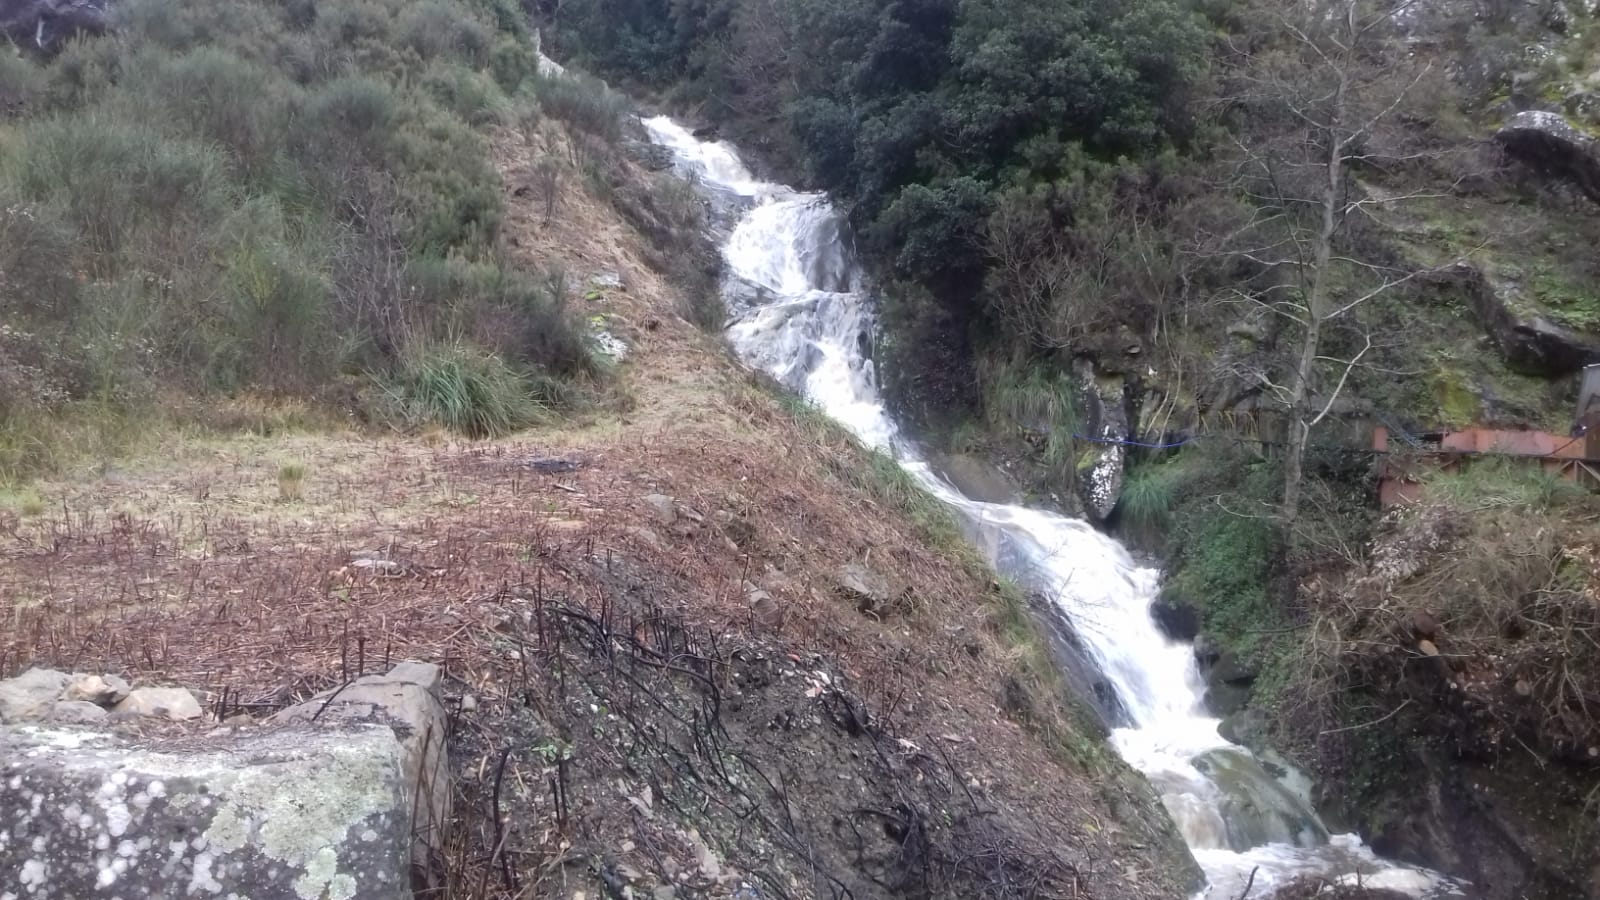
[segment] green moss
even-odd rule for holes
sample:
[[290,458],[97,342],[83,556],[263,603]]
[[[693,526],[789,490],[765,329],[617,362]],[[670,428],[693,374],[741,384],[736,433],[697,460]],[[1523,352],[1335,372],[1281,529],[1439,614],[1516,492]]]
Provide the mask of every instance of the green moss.
[[1280,488],[1277,468],[1240,450],[1236,445],[1216,444],[1186,450],[1166,466],[1164,492],[1176,498],[1172,508],[1173,557],[1168,583],[1173,594],[1196,607],[1204,630],[1225,650],[1252,657],[1260,650],[1261,637],[1283,626],[1283,616],[1269,590],[1274,539],[1274,519],[1270,516]]
[[1531,286],[1534,300],[1538,308],[1559,324],[1581,331],[1600,331],[1600,294],[1595,291],[1590,282],[1551,264],[1545,264],[1536,269]]
[[1448,365],[1442,365],[1429,377],[1433,396],[1437,404],[1436,424],[1459,427],[1472,424],[1479,419],[1480,401],[1466,374]]

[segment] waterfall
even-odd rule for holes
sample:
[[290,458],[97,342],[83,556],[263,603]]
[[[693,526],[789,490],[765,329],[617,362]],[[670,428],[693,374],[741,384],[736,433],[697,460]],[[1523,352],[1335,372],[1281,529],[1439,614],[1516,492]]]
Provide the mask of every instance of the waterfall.
[[769,373],[873,446],[893,455],[905,469],[963,519],[1000,572],[1045,595],[1072,628],[1115,693],[1127,720],[1112,730],[1111,741],[1124,758],[1150,780],[1208,878],[1200,897],[1220,899],[1238,897],[1253,876],[1253,897],[1302,874],[1347,879],[1420,897],[1453,896],[1457,887],[1439,874],[1378,859],[1355,835],[1330,835],[1312,810],[1305,790],[1222,737],[1202,698],[1204,687],[1190,645],[1166,638],[1149,612],[1159,588],[1159,572],[1136,562],[1122,546],[1083,521],[1040,509],[972,500],[938,475],[894,422],[880,397],[873,361],[874,304],[854,260],[846,222],[825,196],[758,180],[725,142],[700,140],[665,116],[643,122],[654,141],[672,151],[677,170],[734,211],[721,246],[727,269],[725,292],[731,317],[726,337],[743,361]]

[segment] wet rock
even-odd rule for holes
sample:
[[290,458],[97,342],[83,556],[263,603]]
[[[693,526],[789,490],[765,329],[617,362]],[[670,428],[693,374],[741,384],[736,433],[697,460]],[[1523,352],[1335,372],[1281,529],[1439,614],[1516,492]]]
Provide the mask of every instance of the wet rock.
[[1199,633],[1200,622],[1198,613],[1192,605],[1174,595],[1169,591],[1165,591],[1152,603],[1150,609],[1152,617],[1166,636],[1176,641],[1194,641]]
[[1595,140],[1555,112],[1528,110],[1516,114],[1495,136],[1509,155],[1520,160],[1545,176],[1565,180],[1594,202],[1600,202],[1600,159]]
[[1239,851],[1269,843],[1285,843],[1297,846],[1312,846],[1326,842],[1328,836],[1306,799],[1300,796],[1248,753],[1234,748],[1224,748],[1206,752],[1193,760],[1194,766],[1210,778],[1222,795],[1222,809],[1228,846]]
[[933,467],[965,496],[978,501],[993,503],[1015,503],[1018,498],[1017,490],[1004,472],[983,458],[970,454],[940,454],[933,458]]
[[267,734],[210,736],[204,744],[140,743],[108,734],[28,726],[0,727],[0,884],[27,897],[248,897],[258,900],[302,900],[328,897],[346,900],[400,900],[411,896],[406,867],[410,823],[396,737],[386,728],[327,731],[287,729]]
[[41,716],[64,693],[72,678],[66,673],[48,669],[32,668],[13,678],[0,681],[0,721],[13,721]]
[[1093,364],[1081,357],[1073,363],[1073,370],[1083,387],[1082,394],[1086,414],[1085,437],[1090,438],[1077,463],[1077,486],[1086,514],[1097,523],[1104,523],[1116,506],[1122,489],[1126,448],[1122,442],[1130,438],[1123,378],[1098,374]]
[[269,725],[318,725],[350,729],[379,724],[391,728],[399,742],[399,762],[403,781],[416,799],[414,860],[426,872],[429,853],[442,852],[443,831],[450,812],[450,781],[445,752],[446,716],[442,698],[442,672],[437,665],[411,661],[398,664],[386,674],[364,676],[339,689],[327,691],[268,718]]
[[652,519],[661,526],[670,526],[677,520],[678,514],[677,506],[672,497],[657,493],[648,495],[642,498],[643,502],[649,509]]
[[1204,702],[1212,714],[1226,718],[1238,713],[1246,708],[1251,698],[1250,686],[1219,683],[1209,685],[1204,695]]
[[1221,654],[1221,650],[1214,639],[1204,633],[1200,633],[1194,638],[1193,651],[1198,666],[1204,672],[1208,671],[1218,660]]
[[83,674],[74,674],[63,695],[63,699],[71,701],[84,701],[106,707],[114,706],[129,695],[131,688],[126,681],[115,675],[100,676]]
[[1238,684],[1252,684],[1259,673],[1253,661],[1231,651],[1225,651],[1218,656],[1217,660],[1207,673],[1208,680],[1219,683]]
[[1263,745],[1268,724],[1264,714],[1258,710],[1246,708],[1228,715],[1219,723],[1218,732],[1224,739],[1236,744],[1254,749]]
[[1207,687],[1205,698],[1207,704],[1214,714],[1225,717],[1240,711],[1248,704],[1258,671],[1252,662],[1230,651],[1224,651],[1218,655],[1215,661],[1205,672]]
[[203,713],[201,706],[192,693],[182,688],[145,687],[133,690],[112,709],[115,713],[149,716],[162,716],[169,719],[180,720],[199,718]]
[[108,4],[103,0],[0,0],[0,32],[17,45],[48,52],[56,51],[68,40],[79,33],[100,34],[108,29]]
[[651,142],[632,138],[624,138],[618,146],[626,156],[642,167],[650,171],[659,172],[671,169],[674,161],[671,151],[665,147]]

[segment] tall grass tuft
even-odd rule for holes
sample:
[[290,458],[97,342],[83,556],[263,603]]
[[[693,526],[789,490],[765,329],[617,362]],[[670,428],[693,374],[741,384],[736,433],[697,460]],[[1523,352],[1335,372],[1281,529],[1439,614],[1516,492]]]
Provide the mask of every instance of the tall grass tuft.
[[1073,433],[1080,425],[1082,414],[1077,385],[1068,373],[1053,370],[1032,359],[1019,355],[1001,359],[979,361],[979,375],[986,417],[1002,433],[1022,434],[1041,441],[1045,465],[1060,478],[1070,479],[1073,473],[1075,448]]
[[1177,461],[1146,463],[1133,467],[1127,474],[1118,503],[1116,515],[1120,527],[1130,535],[1141,540],[1154,540],[1171,524],[1183,477],[1182,463]]
[[427,344],[408,353],[392,380],[389,391],[402,412],[413,424],[433,423],[476,439],[503,436],[537,421],[549,411],[530,391],[528,383],[499,357],[461,342]]

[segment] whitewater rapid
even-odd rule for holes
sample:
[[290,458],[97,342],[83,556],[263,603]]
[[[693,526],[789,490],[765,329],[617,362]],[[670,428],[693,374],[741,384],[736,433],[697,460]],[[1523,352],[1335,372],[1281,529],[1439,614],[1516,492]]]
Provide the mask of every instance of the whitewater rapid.
[[1121,545],[1081,520],[1026,506],[981,502],[967,497],[936,471],[894,422],[881,399],[871,352],[875,305],[853,256],[847,225],[825,196],[758,180],[726,142],[701,140],[665,116],[643,121],[654,141],[671,151],[678,174],[691,180],[730,215],[719,235],[726,264],[727,338],[742,360],[769,373],[852,431],[866,444],[891,454],[920,484],[958,512],[999,571],[1047,597],[1080,638],[1126,714],[1110,735],[1115,748],[1154,785],[1209,881],[1199,897],[1219,899],[1237,897],[1253,876],[1252,897],[1303,874],[1350,879],[1420,897],[1447,896],[1453,887],[1437,874],[1380,860],[1354,835],[1330,835],[1310,807],[1309,786],[1223,739],[1203,700],[1204,686],[1190,644],[1166,638],[1149,611],[1161,584],[1158,570],[1137,563]]

